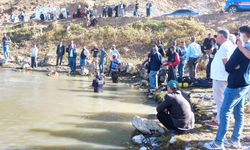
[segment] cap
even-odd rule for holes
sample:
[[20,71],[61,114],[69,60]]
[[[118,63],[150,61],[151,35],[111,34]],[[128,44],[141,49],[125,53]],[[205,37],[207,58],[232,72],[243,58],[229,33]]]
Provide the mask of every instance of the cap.
[[167,87],[168,87],[173,90],[177,90],[178,88],[178,82],[175,80],[171,80],[167,83]]

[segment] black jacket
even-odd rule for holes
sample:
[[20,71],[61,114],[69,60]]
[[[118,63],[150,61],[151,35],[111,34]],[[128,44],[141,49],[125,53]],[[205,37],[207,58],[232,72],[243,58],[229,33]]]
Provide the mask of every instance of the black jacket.
[[57,50],[56,54],[60,56],[63,56],[65,53],[65,46],[63,44],[61,48],[63,49],[60,51],[60,45],[57,46]]
[[[250,83],[250,60],[246,57],[245,57],[241,51],[237,48],[232,55],[227,63],[225,67],[227,72],[229,73],[228,82],[228,88],[241,88],[249,85]],[[238,65],[239,66],[241,67],[238,69],[236,69]]]

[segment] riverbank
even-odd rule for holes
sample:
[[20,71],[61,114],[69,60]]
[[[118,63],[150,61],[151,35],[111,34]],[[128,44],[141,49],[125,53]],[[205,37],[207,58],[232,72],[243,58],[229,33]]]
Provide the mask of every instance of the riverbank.
[[[148,137],[156,137],[159,141],[159,149],[165,150],[166,149],[174,150],[179,149],[202,149],[204,143],[214,138],[216,133],[216,129],[210,127],[205,124],[205,121],[210,120],[214,116],[215,108],[215,104],[212,98],[212,93],[211,89],[184,89],[185,92],[190,93],[192,106],[196,116],[196,122],[195,129],[183,135],[170,135],[166,133],[162,135],[163,134],[151,135],[145,135]],[[152,98],[147,98],[147,85],[146,87],[147,82],[138,75],[128,75],[126,76],[122,76],[120,79],[122,83],[126,84],[130,87],[140,91],[141,92],[145,93],[145,96],[149,104],[153,104],[161,101],[163,93],[160,91],[154,95],[156,96]],[[242,150],[245,150],[250,147],[250,141],[249,137],[250,133],[250,117],[249,112],[246,108],[246,116],[245,114],[246,121],[246,125],[243,133],[242,140],[243,147]],[[55,66],[48,66],[46,67],[42,67],[35,70],[25,70],[31,72],[43,72],[45,76],[49,74],[52,70],[56,68]],[[54,74],[50,76],[54,76],[67,75],[68,73],[68,66],[64,66],[59,70],[57,75]],[[131,141],[127,149],[132,149],[134,150],[139,149],[141,145],[133,144]],[[132,135],[131,139],[135,135],[139,135],[142,133],[135,131]],[[146,118],[155,120],[156,119],[154,115],[151,115]],[[12,68],[12,71],[19,71],[17,70]],[[232,132],[232,125],[229,131]],[[10,66],[7,68],[11,68]],[[132,115],[131,120],[132,122]]]

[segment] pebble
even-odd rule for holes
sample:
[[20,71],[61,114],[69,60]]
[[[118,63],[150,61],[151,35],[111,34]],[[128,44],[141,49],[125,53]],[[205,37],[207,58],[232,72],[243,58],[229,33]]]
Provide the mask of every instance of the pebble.
[[144,147],[142,147],[138,150],[147,150],[147,148],[143,146]]
[[137,135],[132,138],[132,141],[137,144],[142,144],[145,139],[145,137],[141,134],[139,135]]

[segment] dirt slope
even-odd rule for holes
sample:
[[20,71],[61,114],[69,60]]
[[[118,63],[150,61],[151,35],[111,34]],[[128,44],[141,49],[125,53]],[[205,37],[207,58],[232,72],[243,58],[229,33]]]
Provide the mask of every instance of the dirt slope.
[[[58,8],[63,7],[75,7],[79,4],[82,3],[86,3],[90,5],[91,6],[95,4],[95,3],[101,8],[102,4],[113,5],[117,4],[121,1],[119,0],[64,0],[1,0],[0,3],[0,18],[2,21],[8,19],[10,14],[12,13],[17,16],[20,10],[24,10],[27,16],[30,16],[34,11],[36,9],[43,7],[54,7]],[[224,5],[224,0],[152,0],[153,6],[152,10],[153,16],[159,16],[163,14],[171,12],[177,9],[181,9],[185,8],[192,9],[202,14],[210,14],[222,10]],[[135,0],[123,0],[123,1],[128,7],[128,16],[131,16],[132,14],[133,9]],[[140,10],[144,15],[145,13],[145,6],[146,0],[139,0],[140,4]]]

